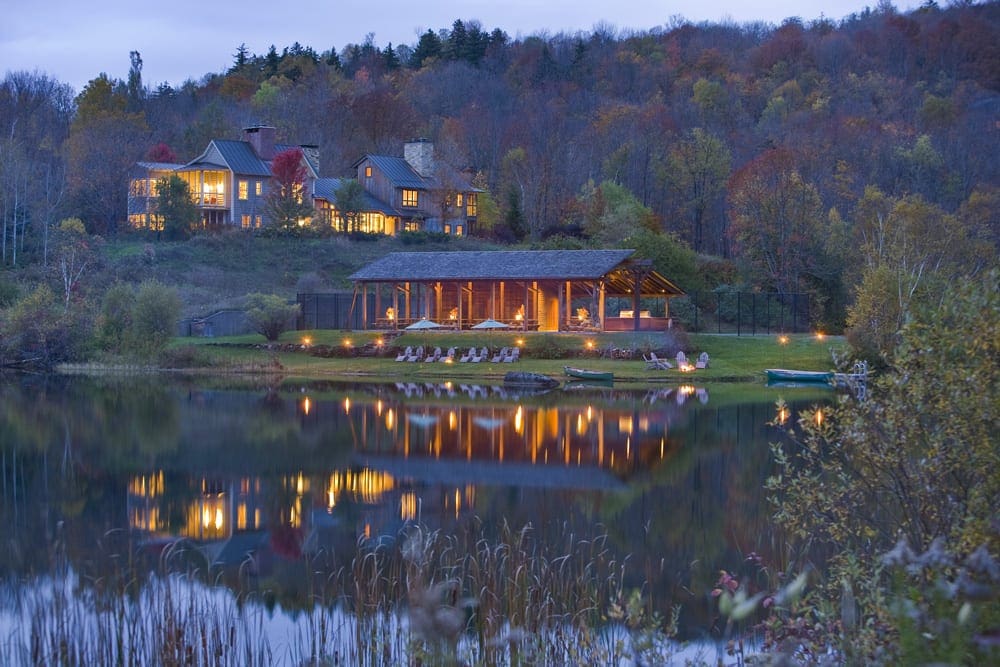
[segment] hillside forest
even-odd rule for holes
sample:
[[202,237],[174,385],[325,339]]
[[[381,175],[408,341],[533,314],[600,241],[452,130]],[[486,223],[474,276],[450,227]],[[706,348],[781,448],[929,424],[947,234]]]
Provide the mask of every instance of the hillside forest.
[[[86,290],[86,275],[99,263],[88,256],[99,248],[112,274],[115,245],[137,240],[125,225],[128,169],[138,160],[187,162],[213,139],[239,139],[241,127],[274,125],[280,142],[320,146],[321,176],[351,177],[353,163],[366,153],[401,155],[403,142],[420,136],[433,140],[438,160],[472,173],[483,193],[475,242],[526,247],[636,247],[688,291],[731,289],[813,295],[827,330],[850,330],[856,344],[885,350],[913,304],[947,298],[947,285],[995,266],[1000,230],[1000,2],[957,2],[942,8],[931,0],[915,11],[901,14],[887,2],[837,21],[693,24],[678,18],[649,31],[539,34],[517,39],[468,19],[421,35],[415,44],[378,46],[370,34],[357,44],[272,47],[262,55],[235,44],[231,68],[174,86],[143,81],[141,53],[122,54],[124,77],[99,72],[79,93],[42,72],[7,72],[0,85],[0,214],[2,221],[0,308],[11,311],[45,285],[67,310],[77,301],[100,304],[103,295]],[[146,254],[170,244],[149,236]]]

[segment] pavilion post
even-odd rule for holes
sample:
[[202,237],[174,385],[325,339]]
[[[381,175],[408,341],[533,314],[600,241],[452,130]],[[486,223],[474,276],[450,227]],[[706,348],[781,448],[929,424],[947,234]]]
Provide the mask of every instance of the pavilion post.
[[598,314],[601,332],[602,330],[603,332],[605,324],[605,313],[606,283],[602,280],[599,285],[599,299]]
[[[527,322],[529,315],[530,308],[529,305],[529,293],[530,284],[526,279],[524,283],[525,287],[524,301],[523,303],[525,311],[521,323],[523,332],[527,330]],[[537,317],[537,307],[536,309],[536,319]]]
[[367,283],[362,283],[362,298],[361,302],[362,306],[362,330],[368,330],[367,305]]

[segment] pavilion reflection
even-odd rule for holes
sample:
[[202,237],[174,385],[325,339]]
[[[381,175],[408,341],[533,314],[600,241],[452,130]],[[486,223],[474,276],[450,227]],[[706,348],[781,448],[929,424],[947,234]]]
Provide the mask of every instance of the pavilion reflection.
[[441,384],[439,399],[431,388],[420,401],[402,391],[358,394],[331,398],[302,394],[292,402],[303,432],[337,427],[351,441],[344,465],[332,470],[304,472],[300,467],[272,474],[228,475],[224,472],[166,477],[161,470],[133,476],[129,481],[127,498],[129,526],[135,532],[157,539],[185,538],[211,547],[213,565],[239,563],[248,553],[275,548],[275,535],[281,535],[285,555],[319,549],[332,543],[351,544],[360,539],[391,535],[411,521],[442,527],[476,514],[481,489],[489,487],[531,488],[563,492],[615,493],[680,447],[669,431],[685,409],[676,396],[708,395],[704,390],[678,388],[650,400],[639,395],[629,402],[546,405],[512,396],[499,396],[488,402],[447,396],[463,390]]

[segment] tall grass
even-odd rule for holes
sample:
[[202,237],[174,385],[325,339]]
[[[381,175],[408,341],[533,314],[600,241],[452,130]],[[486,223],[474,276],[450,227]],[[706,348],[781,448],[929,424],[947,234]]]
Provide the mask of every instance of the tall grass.
[[349,565],[318,577],[311,593],[316,605],[294,618],[280,612],[271,613],[260,592],[227,589],[201,571],[170,572],[168,567],[151,574],[124,570],[113,583],[88,581],[67,568],[59,575],[30,582],[7,582],[0,599],[0,651],[11,665],[320,665],[473,664],[477,665],[667,663],[678,646],[670,641],[677,617],[667,621],[650,612],[651,606],[641,592],[624,589],[628,562],[613,559],[602,536],[582,538],[566,533],[558,547],[545,547],[530,527],[503,526],[493,538],[472,532],[456,536],[410,527],[389,545],[363,541]]

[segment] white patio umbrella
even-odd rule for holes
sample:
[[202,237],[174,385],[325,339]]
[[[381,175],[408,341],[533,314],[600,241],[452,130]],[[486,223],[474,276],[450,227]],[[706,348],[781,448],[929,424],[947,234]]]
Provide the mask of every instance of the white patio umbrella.
[[420,330],[441,328],[443,325],[426,318],[423,318],[404,328],[407,330]]
[[484,329],[504,329],[509,328],[509,325],[491,318],[490,318],[470,327],[473,329],[483,330]]

